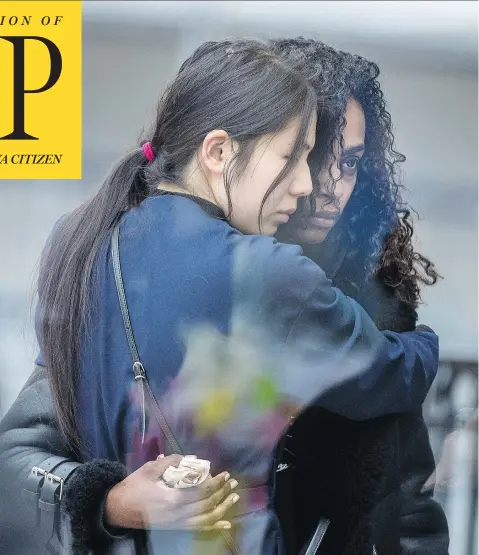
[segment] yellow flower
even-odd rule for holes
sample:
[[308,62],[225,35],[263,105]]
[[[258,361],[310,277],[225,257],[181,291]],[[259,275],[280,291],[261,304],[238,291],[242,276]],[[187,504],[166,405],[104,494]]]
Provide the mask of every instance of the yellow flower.
[[231,418],[236,401],[234,392],[230,389],[222,388],[213,390],[204,400],[199,407],[196,419],[196,424],[200,433],[214,430],[220,428],[227,420]]

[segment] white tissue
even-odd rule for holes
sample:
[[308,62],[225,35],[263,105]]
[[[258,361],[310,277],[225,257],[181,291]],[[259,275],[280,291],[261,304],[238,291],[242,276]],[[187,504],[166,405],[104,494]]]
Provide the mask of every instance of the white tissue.
[[[210,461],[197,458],[195,455],[188,455],[183,457],[178,467],[171,466],[167,468],[162,477],[162,479],[169,487],[176,488],[187,488],[199,485],[206,480],[210,473]],[[189,478],[186,482],[185,480],[186,476],[193,471],[197,473],[197,476],[193,479]]]

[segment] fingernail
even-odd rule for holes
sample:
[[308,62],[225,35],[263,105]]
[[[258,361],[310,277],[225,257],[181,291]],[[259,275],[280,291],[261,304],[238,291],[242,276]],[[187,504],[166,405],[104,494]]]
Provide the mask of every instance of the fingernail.
[[225,482],[227,482],[229,480],[230,476],[229,472],[228,474],[227,472],[225,475]]
[[236,503],[239,499],[239,495],[235,494],[236,495],[233,495],[232,499],[232,503]]
[[221,528],[226,529],[231,529],[231,525],[232,524],[228,523],[226,524]]
[[230,485],[231,489],[234,489],[238,484],[237,480],[233,479],[230,483]]

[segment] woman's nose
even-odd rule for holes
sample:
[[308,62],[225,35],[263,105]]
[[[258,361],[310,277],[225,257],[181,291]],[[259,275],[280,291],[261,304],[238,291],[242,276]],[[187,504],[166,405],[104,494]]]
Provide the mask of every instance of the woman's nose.
[[290,189],[291,194],[298,197],[302,197],[310,195],[313,191],[313,187],[311,175],[308,165],[306,163],[306,168],[299,172],[298,173],[296,179],[294,180]]

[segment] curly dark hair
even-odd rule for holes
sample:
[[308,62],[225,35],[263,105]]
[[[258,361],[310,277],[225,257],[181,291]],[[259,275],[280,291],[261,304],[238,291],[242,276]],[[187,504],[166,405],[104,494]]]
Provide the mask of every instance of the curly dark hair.
[[[301,37],[293,39],[277,39],[270,42],[272,48],[306,74],[316,90],[319,100],[316,146],[309,158],[315,187],[318,191],[317,175],[332,153],[336,140],[341,144],[348,101],[352,98],[359,102],[364,112],[366,122],[365,153],[358,170],[357,183],[340,219],[323,243],[315,249],[315,260],[327,251],[336,253],[342,248],[344,267],[349,270],[351,283],[359,288],[360,284],[375,278],[393,290],[397,299],[416,309],[420,301],[420,284],[431,285],[440,277],[430,260],[415,251],[412,243],[413,225],[410,219],[411,208],[401,199],[402,186],[399,181],[397,166],[407,158],[395,150],[391,119],[378,79],[380,71],[376,64],[360,56],[338,50],[319,41]],[[329,165],[331,202],[334,203],[334,179],[330,170],[335,160]],[[323,268],[328,274],[326,267],[328,257],[323,257]],[[314,212],[314,198],[310,203]]]

